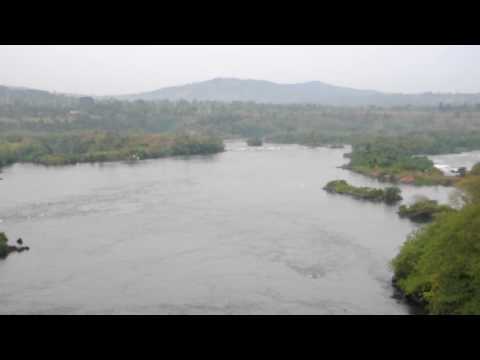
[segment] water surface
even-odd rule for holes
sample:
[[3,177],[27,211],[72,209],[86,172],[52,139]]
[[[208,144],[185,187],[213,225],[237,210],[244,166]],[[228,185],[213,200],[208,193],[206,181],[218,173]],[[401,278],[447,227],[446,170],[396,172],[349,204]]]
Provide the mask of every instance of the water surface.
[[[49,167],[18,164],[3,170],[0,183],[0,231],[5,231],[13,240],[21,236],[31,248],[29,253],[14,254],[0,264],[0,313],[7,314],[348,314],[408,314],[408,308],[392,298],[391,275],[388,264],[415,225],[397,216],[395,207],[358,201],[324,192],[322,188],[329,180],[344,179],[357,186],[387,186],[337,167],[348,161],[342,155],[350,149],[311,149],[300,146],[267,145],[260,148],[246,148],[243,143],[229,143],[225,153],[212,156],[153,160],[131,163],[86,164],[62,167]],[[421,188],[402,186],[405,202],[412,202],[416,195],[422,194],[446,203],[452,190],[444,187]]]
[[456,154],[450,154],[430,156],[429,157],[434,163],[443,173],[447,175],[454,176],[451,170],[456,170],[461,167],[465,167],[467,170],[471,170],[471,169],[476,163],[480,162],[480,151],[475,151],[471,152],[467,152]]

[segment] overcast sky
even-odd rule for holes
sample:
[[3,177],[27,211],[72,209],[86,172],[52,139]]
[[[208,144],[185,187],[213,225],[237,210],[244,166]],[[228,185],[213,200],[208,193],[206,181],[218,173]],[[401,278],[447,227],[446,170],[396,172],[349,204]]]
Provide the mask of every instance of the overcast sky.
[[281,83],[293,83],[318,80],[332,84],[362,89],[371,89],[390,92],[480,92],[480,46],[367,46],[363,45],[351,46],[299,46],[278,45],[274,46],[228,46],[224,45],[212,46],[115,46],[107,45],[85,46],[51,46],[38,45],[34,46],[0,46],[0,84],[4,85],[29,87],[52,91],[98,95],[111,95],[149,91],[168,86],[180,85],[220,77],[229,77],[268,80]]

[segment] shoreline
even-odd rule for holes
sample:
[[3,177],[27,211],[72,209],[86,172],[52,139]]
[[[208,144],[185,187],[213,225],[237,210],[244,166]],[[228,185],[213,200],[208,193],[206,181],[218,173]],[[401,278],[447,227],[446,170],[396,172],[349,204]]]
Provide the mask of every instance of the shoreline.
[[425,301],[414,295],[409,295],[405,294],[401,288],[397,285],[397,279],[394,274],[392,278],[391,283],[393,290],[392,298],[406,305],[409,309],[410,315],[429,315]]
[[378,169],[362,170],[351,167],[349,163],[338,167],[342,169],[351,171],[354,173],[359,174],[378,181],[382,183],[409,185],[418,186],[416,187],[436,186],[451,187],[455,185],[459,178],[455,176],[448,176],[442,175],[437,178],[433,178],[427,175],[424,177],[420,174],[413,172],[406,172],[398,175],[390,173],[386,170]]
[[[183,158],[200,157],[205,157],[217,155],[226,152],[226,150],[221,151],[208,153],[191,154],[185,155],[169,155],[153,157],[149,157],[138,159],[125,159],[109,160],[81,161],[61,163],[55,163],[55,164],[39,162],[23,161],[14,162],[4,166],[0,168],[0,174],[2,170],[3,170],[18,164],[21,165],[28,165],[39,166],[49,168],[57,168],[70,166],[85,165],[94,165],[109,164],[122,163],[135,164],[140,162],[152,160],[167,159]],[[0,177],[0,181],[5,179]]]

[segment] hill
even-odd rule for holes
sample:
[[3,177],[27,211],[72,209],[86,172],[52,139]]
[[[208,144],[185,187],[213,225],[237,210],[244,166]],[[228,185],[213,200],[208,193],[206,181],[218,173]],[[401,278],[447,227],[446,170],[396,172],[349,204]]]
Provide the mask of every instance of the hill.
[[211,80],[180,86],[164,88],[150,92],[119,96],[114,97],[121,100],[143,100],[147,101],[164,100],[211,101],[230,102],[234,101],[278,104],[317,104],[335,106],[404,106],[408,105],[417,106],[437,106],[441,103],[452,105],[475,104],[480,103],[480,94],[436,94],[432,93],[414,94],[402,94],[384,93],[372,90],[362,90],[331,85],[318,81],[294,84],[281,84],[260,80],[245,80],[230,78],[219,78]]

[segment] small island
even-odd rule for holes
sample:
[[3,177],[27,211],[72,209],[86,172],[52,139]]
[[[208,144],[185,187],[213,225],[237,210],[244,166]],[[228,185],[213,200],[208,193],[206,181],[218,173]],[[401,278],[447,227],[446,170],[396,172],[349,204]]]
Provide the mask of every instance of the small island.
[[398,213],[400,217],[409,219],[415,222],[422,223],[429,222],[433,221],[436,215],[447,212],[456,211],[448,205],[439,205],[437,201],[425,198],[417,201],[413,205],[409,206],[404,205],[400,206]]
[[344,180],[336,180],[328,183],[324,188],[324,190],[330,193],[349,195],[350,196],[357,199],[370,201],[377,202],[384,202],[388,204],[393,204],[397,202],[402,200],[401,191],[398,187],[388,187],[384,189],[380,189],[365,187],[355,187],[349,184]]
[[251,147],[259,147],[263,146],[263,142],[262,139],[258,138],[251,138],[247,140],[247,145]]
[[441,170],[437,169],[434,164],[428,157],[415,155],[416,153],[429,151],[433,153],[435,149],[426,149],[422,148],[418,145],[411,144],[407,139],[381,138],[379,139],[354,144],[352,152],[343,156],[350,159],[349,164],[343,166],[343,168],[377,179],[384,182],[399,183],[421,186],[432,186],[436,185],[449,186],[453,185],[458,179],[457,177],[444,175]]

